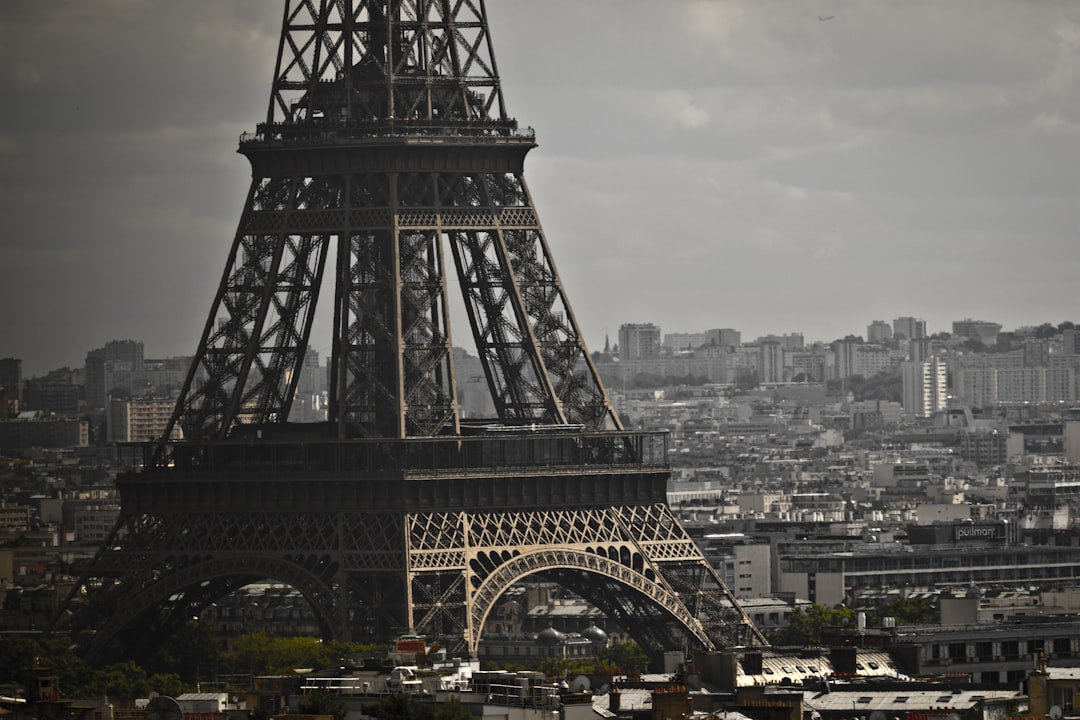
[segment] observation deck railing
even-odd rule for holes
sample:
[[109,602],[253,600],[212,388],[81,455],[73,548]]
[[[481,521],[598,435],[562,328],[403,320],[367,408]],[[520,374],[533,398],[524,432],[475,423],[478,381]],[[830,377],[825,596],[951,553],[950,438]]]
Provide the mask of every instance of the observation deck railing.
[[477,120],[473,121],[435,121],[391,118],[380,120],[335,122],[330,120],[321,120],[308,123],[279,122],[258,124],[255,131],[242,133],[239,140],[241,148],[263,145],[268,147],[376,143],[384,143],[389,140],[415,140],[434,142],[451,140],[456,143],[487,143],[496,142],[535,143],[535,130],[530,127],[520,129],[515,121]]
[[504,434],[398,439],[265,439],[254,435],[221,441],[153,443],[127,443],[119,446],[120,472],[139,472],[143,475],[193,474],[258,475],[262,477],[294,476],[300,473],[316,475],[400,473],[422,475],[447,473],[462,474],[533,468],[573,470],[577,468],[667,469],[667,434],[660,432],[520,432]]

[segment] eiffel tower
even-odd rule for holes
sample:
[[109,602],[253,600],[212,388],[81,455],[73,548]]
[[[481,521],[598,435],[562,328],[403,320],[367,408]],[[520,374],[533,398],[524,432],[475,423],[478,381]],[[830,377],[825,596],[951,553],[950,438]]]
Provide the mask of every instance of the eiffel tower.
[[[252,164],[252,180],[220,285],[165,437],[181,431],[183,439],[130,447],[134,465],[118,477],[121,516],[55,624],[72,632],[88,655],[144,652],[216,600],[254,581],[275,580],[297,588],[310,603],[327,638],[377,642],[401,633],[425,634],[475,657],[485,620],[504,591],[526,578],[552,580],[595,604],[656,659],[665,649],[763,643],[764,639],[666,505],[666,434],[625,431],[612,408],[567,300],[523,175],[524,160],[536,137],[507,114],[482,0],[287,0],[266,120],[241,137],[239,150]],[[333,287],[328,421],[309,424],[287,422],[323,286]],[[459,412],[448,306],[450,282],[460,293],[497,418],[469,422]]]

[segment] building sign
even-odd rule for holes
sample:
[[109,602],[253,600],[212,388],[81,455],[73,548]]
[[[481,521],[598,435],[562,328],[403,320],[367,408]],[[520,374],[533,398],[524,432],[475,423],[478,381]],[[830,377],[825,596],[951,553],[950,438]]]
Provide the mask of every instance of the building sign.
[[1005,530],[1006,525],[1000,524],[986,525],[964,524],[954,526],[954,538],[956,542],[984,541],[993,540],[1002,540],[1006,539]]

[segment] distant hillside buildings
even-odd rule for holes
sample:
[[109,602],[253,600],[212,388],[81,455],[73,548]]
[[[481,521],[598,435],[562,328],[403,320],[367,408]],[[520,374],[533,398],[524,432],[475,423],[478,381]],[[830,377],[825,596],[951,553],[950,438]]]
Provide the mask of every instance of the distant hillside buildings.
[[892,328],[894,337],[910,340],[921,339],[927,337],[926,324],[925,320],[915,318],[908,316],[898,318],[894,319]]
[[[860,384],[854,378],[870,379],[888,374],[895,378],[890,401],[899,401],[906,418],[928,418],[946,408],[969,408],[975,412],[1035,405],[1069,405],[1080,401],[1080,330],[1067,323],[1002,333],[1000,323],[966,319],[953,322],[952,332],[928,336],[925,320],[905,315],[891,321],[873,320],[866,328],[866,339],[852,335],[829,343],[806,343],[801,333],[767,335],[744,343],[741,331],[728,327],[666,334],[654,323],[626,323],[618,329],[618,344],[593,357],[608,389],[619,392],[672,385],[727,384],[747,388],[788,384],[819,385],[833,381],[831,392],[846,393]],[[0,441],[10,449],[36,442],[53,447],[76,443],[124,442],[151,439],[164,431],[175,398],[185,379],[192,358],[147,359],[142,342],[128,339],[111,341],[87,353],[84,367],[59,369],[40,377],[24,378],[19,358],[0,358],[0,422],[14,422],[19,413],[34,411],[19,418],[20,425],[0,429]],[[307,350],[289,417],[292,422],[318,422],[326,417],[327,368],[316,351]],[[465,350],[454,350],[462,418],[492,418],[494,412],[481,364]],[[851,407],[854,427],[872,428],[894,412],[891,406],[873,409]],[[70,420],[88,422],[86,431]]]
[[942,358],[935,356],[923,362],[906,362],[901,365],[902,379],[902,406],[907,414],[922,418],[928,418],[934,413],[945,409],[948,405],[947,378],[947,366]]

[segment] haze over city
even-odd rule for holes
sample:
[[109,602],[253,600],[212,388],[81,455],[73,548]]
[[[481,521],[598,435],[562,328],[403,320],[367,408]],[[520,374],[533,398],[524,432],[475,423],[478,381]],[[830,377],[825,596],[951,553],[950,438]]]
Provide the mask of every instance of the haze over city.
[[[526,175],[569,297],[590,347],[597,350],[622,322],[654,322],[669,333],[735,326],[747,337],[796,331],[822,341],[863,332],[871,319],[925,317],[930,333],[949,329],[950,320],[975,316],[1011,327],[1074,319],[1080,185],[1080,6],[1073,2],[768,2],[498,1],[487,7],[494,47],[510,113],[536,130],[539,146],[526,160]],[[147,1],[82,4],[0,3],[0,84],[7,110],[0,118],[0,267],[4,268],[0,354],[21,356],[27,376],[83,361],[86,351],[114,338],[137,337],[156,357],[194,353],[250,181],[247,161],[235,153],[238,135],[264,118],[281,17],[279,4],[246,0],[228,3]],[[312,344],[325,355],[331,342],[326,334]]]

